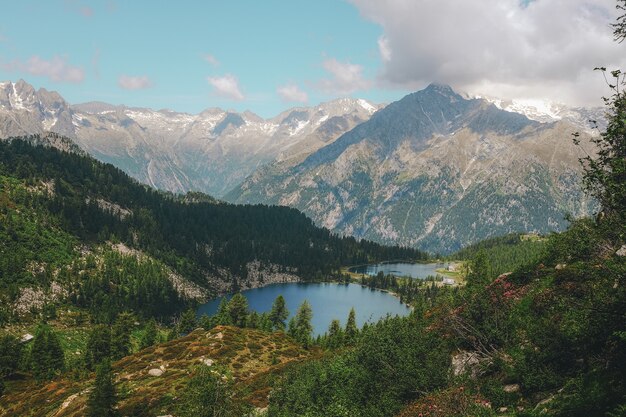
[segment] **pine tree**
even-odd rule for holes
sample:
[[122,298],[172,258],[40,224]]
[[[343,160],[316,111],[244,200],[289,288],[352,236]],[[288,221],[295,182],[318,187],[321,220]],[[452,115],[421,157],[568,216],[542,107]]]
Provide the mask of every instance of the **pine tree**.
[[288,323],[288,327],[287,334],[293,338],[296,338],[297,333],[296,320],[295,315],[293,318],[292,316]]
[[187,334],[192,332],[197,326],[196,314],[193,309],[189,309],[183,313],[180,318],[180,323],[179,321],[178,328],[179,334]]
[[310,346],[311,340],[311,335],[313,330],[311,322],[312,316],[312,310],[310,305],[306,299],[300,306],[297,312],[295,319],[295,337],[303,346],[306,350]]
[[131,334],[135,321],[135,317],[130,312],[119,313],[111,329],[111,360],[118,360],[130,354],[132,345],[131,344]]
[[236,293],[232,298],[228,304],[228,310],[230,318],[232,324],[239,327],[246,327],[246,320],[249,312],[248,309],[248,302],[246,298],[240,293]]
[[289,316],[289,312],[286,307],[285,298],[280,294],[274,301],[269,317],[271,322],[274,329],[284,331],[285,329],[285,322]]
[[96,325],[92,330],[88,338],[85,353],[85,364],[88,370],[93,370],[105,359],[110,359],[111,355],[111,331],[108,325]]
[[345,331],[345,342],[349,345],[353,345],[356,341],[358,333],[358,329],[356,323],[355,312],[354,308],[351,308],[347,321]]
[[256,311],[252,311],[248,316],[246,320],[247,327],[254,329],[260,328],[259,327],[259,315]]
[[260,315],[259,320],[259,326],[258,328],[262,330],[267,332],[271,332],[273,328],[272,322],[271,321],[269,317],[269,313],[265,312]]
[[228,300],[224,297],[222,297],[216,314],[215,316],[215,320],[218,325],[228,325],[232,324],[230,316],[228,309]]
[[330,325],[327,337],[327,347],[331,349],[335,349],[341,346],[343,339],[343,331],[340,324],[339,320],[333,319]]
[[470,262],[470,269],[466,279],[468,287],[478,289],[489,283],[491,279],[491,266],[488,258],[484,250],[480,250]]
[[201,316],[198,320],[198,326],[205,330],[209,330],[215,327],[216,323],[215,316],[209,316],[205,313],[201,315]]
[[40,324],[36,331],[31,352],[31,356],[33,369],[33,373],[36,379],[41,380],[53,378],[56,374],[64,369],[65,365],[64,353],[57,335],[48,324]]
[[0,379],[10,375],[16,371],[22,355],[22,345],[17,337],[10,334],[5,334],[0,337]]
[[158,335],[156,322],[154,318],[152,318],[146,323],[143,334],[140,341],[140,349],[144,349],[155,344],[157,339],[157,335]]
[[110,362],[107,358],[99,364],[96,369],[96,375],[94,387],[88,398],[87,405],[87,417],[117,417],[118,414],[115,408],[117,401],[113,379],[112,371]]

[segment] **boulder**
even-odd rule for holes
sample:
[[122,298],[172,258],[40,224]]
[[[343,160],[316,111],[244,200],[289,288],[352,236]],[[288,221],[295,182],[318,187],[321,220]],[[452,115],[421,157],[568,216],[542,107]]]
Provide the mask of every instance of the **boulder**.
[[518,384],[508,384],[510,385],[506,385],[503,387],[503,391],[507,393],[515,393],[520,391],[520,385]]
[[162,369],[158,368],[153,368],[148,371],[148,373],[150,376],[159,377],[162,375],[163,375],[164,371]]
[[480,364],[480,362],[478,354],[474,352],[465,351],[461,351],[456,354],[452,356],[452,363],[453,375],[458,376],[469,372],[474,378],[476,375],[477,368]]
[[215,363],[214,362],[212,359],[208,358],[200,358],[200,362],[201,362],[205,365],[210,367],[211,366]]

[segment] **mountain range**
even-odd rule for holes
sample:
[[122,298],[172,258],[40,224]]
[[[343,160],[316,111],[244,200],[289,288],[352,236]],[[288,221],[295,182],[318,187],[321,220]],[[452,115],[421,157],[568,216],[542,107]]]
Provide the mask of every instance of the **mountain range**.
[[[178,193],[199,190],[230,202],[275,204],[296,207],[312,218],[316,223],[338,233],[381,242],[418,247],[435,252],[449,252],[486,237],[513,232],[545,232],[564,228],[566,214],[579,216],[591,213],[595,206],[580,190],[580,170],[578,159],[594,148],[587,143],[594,133],[587,120],[603,121],[601,109],[574,108],[545,102],[510,101],[461,95],[447,86],[434,84],[385,107],[360,99],[341,99],[315,106],[290,109],[273,118],[264,119],[250,112],[240,113],[214,108],[195,114],[112,105],[98,102],[70,105],[58,93],[32,87],[22,80],[0,83],[0,138],[52,131],[70,138],[93,157],[117,166],[135,178],[154,187]],[[583,147],[576,147],[571,140],[571,133],[581,131]]]
[[361,122],[368,119],[379,107],[361,99],[341,99],[311,107],[294,108],[266,120],[250,112],[238,113],[215,108],[211,108],[195,115],[167,110],[155,110],[112,105],[98,102],[93,102],[72,106],[57,93],[43,89],[35,90],[29,83],[21,81],[0,83],[0,137],[7,137],[41,133],[52,131],[71,138],[83,149],[101,161],[111,163],[127,172],[133,177],[156,188],[181,193],[191,190],[200,191],[220,197],[241,182],[259,167],[278,159],[303,153],[309,153],[326,145]]
[[[595,204],[581,192],[579,159],[592,147],[586,142],[592,137],[583,127],[564,120],[541,123],[522,114],[506,111],[483,99],[464,97],[447,86],[434,84],[421,91],[411,94],[375,113],[371,118],[296,164],[277,162],[263,168],[226,196],[227,200],[242,203],[269,203],[296,207],[312,217],[315,222],[337,232],[386,243],[394,243],[447,253],[484,238],[514,232],[544,232],[564,229],[567,215],[581,216],[592,212]],[[572,144],[571,133],[581,131],[583,147]]]

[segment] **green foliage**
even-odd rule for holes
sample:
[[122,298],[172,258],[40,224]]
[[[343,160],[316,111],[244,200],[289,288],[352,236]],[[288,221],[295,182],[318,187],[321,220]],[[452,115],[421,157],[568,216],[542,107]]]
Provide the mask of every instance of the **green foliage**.
[[[584,184],[587,192],[599,201],[605,214],[611,216],[616,215],[623,219],[626,208],[626,157],[626,91],[626,75],[619,70],[610,71],[608,83],[612,95],[604,98],[607,109],[607,129],[592,140],[598,148],[596,157],[588,156],[581,159],[584,169]],[[624,30],[624,20],[616,31],[616,37],[618,29]],[[596,68],[605,73],[607,68]]]
[[22,354],[22,345],[17,337],[9,334],[3,334],[0,338],[0,381],[3,378],[12,374],[18,369]]
[[136,318],[133,314],[126,312],[119,313],[111,329],[111,359],[114,361],[118,360],[130,354],[132,346],[131,339],[131,335]]
[[228,314],[230,318],[230,323],[236,326],[241,327],[246,327],[246,322],[249,312],[247,298],[240,293],[236,293],[230,300],[228,304]]
[[215,316],[215,324],[222,325],[231,325],[232,323],[229,311],[229,305],[228,300],[224,297],[222,297],[219,304],[217,312]]
[[469,272],[466,278],[468,288],[478,288],[483,287],[492,281],[493,279],[491,266],[484,251],[480,250],[470,262],[469,267]]
[[197,321],[195,311],[192,309],[187,309],[181,316],[178,325],[178,333],[184,335],[190,333],[197,327]]
[[142,335],[140,341],[140,349],[144,349],[155,344],[157,340],[158,333],[156,321],[152,317],[146,324]]
[[533,235],[509,234],[504,236],[496,237],[484,240],[464,248],[448,257],[452,260],[459,260],[472,261],[479,257],[483,257],[484,266],[488,267],[484,272],[487,277],[494,278],[503,273],[510,272],[520,267],[537,262],[538,259],[545,254],[546,244],[546,238]]
[[355,312],[354,308],[351,308],[346,324],[344,336],[344,340],[347,345],[352,345],[356,342],[358,334],[358,329],[356,323]]
[[49,325],[41,323],[37,329],[33,341],[31,352],[31,360],[33,375],[38,380],[52,379],[54,377],[65,368],[65,362],[64,353],[57,335]]
[[325,339],[325,344],[327,348],[332,349],[336,349],[343,345],[344,335],[339,320],[334,319],[331,323],[329,327],[328,333]]
[[85,364],[88,370],[94,370],[99,364],[105,360],[110,360],[111,356],[111,328],[107,325],[95,325],[89,335],[86,347],[85,356]]
[[96,367],[96,375],[94,388],[90,393],[87,402],[87,417],[117,417],[119,414],[115,408],[117,402],[117,398],[113,381],[113,377],[111,365],[109,360],[105,360]]
[[183,392],[179,409],[177,415],[184,417],[212,417],[216,416],[225,417],[239,417],[245,415],[249,412],[248,408],[234,401],[233,384],[232,378],[228,375],[224,369],[216,368],[210,368],[206,366],[200,366],[195,369],[193,375],[189,380]]
[[280,330],[284,331],[286,326],[285,322],[289,316],[289,312],[286,306],[285,300],[283,296],[279,295],[274,301],[269,315],[269,319],[271,323],[274,330]]
[[[316,227],[311,220],[295,209],[257,205],[233,205],[200,199],[194,202],[185,202],[141,185],[113,166],[98,162],[87,156],[65,153],[52,148],[34,147],[21,139],[0,142],[0,163],[4,171],[18,178],[36,182],[54,180],[55,184],[54,196],[41,195],[37,200],[38,210],[55,219],[64,231],[84,241],[99,242],[116,238],[130,246],[137,247],[191,279],[202,285],[202,271],[213,271],[218,267],[227,268],[239,279],[246,279],[248,263],[257,260],[263,264],[271,263],[286,268],[296,268],[299,275],[312,280],[337,270],[342,265],[389,259],[425,259],[427,255],[414,249],[399,247],[385,247],[371,242],[335,236],[327,230]],[[110,210],[104,210],[99,206],[98,198],[132,210],[132,215],[123,217]]]
[[290,332],[295,339],[305,348],[309,347],[311,343],[311,337],[313,329],[311,322],[312,316],[312,310],[310,304],[305,299],[299,307],[295,316],[293,328],[291,330],[291,321],[290,324]]
[[384,320],[364,331],[355,349],[322,360],[309,362],[293,369],[275,388],[270,398],[269,416],[377,416],[392,416],[408,401],[416,396],[418,392],[426,391],[442,386],[446,382],[449,363],[449,352],[436,333],[427,331],[423,323],[412,317]]
[[152,260],[141,260],[131,256],[124,256],[111,250],[107,250],[101,255],[102,260],[99,264],[93,259],[88,258],[75,266],[85,271],[82,275],[79,289],[75,301],[77,305],[88,309],[98,322],[111,323],[118,314],[131,310],[145,317],[167,317],[179,310],[184,305],[168,278],[168,271],[162,263]]

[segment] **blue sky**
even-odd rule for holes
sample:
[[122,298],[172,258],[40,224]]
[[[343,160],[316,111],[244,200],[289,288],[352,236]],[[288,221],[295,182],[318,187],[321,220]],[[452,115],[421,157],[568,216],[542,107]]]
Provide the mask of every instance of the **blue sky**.
[[[375,78],[382,65],[376,39],[383,33],[381,27],[360,17],[357,7],[341,0],[301,1],[252,0],[246,1],[70,1],[66,0],[36,1],[21,0],[3,4],[3,15],[12,17],[0,22],[0,80],[15,80],[23,78],[35,86],[55,90],[72,103],[98,100],[118,104],[170,109],[195,113],[210,107],[232,108],[240,111],[248,109],[266,117],[275,115],[288,107],[300,104],[313,104],[346,95],[362,97],[378,102],[392,101],[408,91],[404,88],[377,88],[367,81]],[[347,78],[340,74],[347,71]]]
[[71,103],[97,101],[196,113],[210,107],[252,111],[267,118],[295,105],[310,105],[344,96],[365,98],[377,103],[393,101],[432,82],[445,82],[464,92],[505,98],[544,99],[578,105],[601,104],[600,97],[606,93],[602,79],[593,67],[626,68],[625,46],[613,42],[609,23],[615,21],[615,0],[404,0],[231,0],[227,1],[97,0],[4,0],[0,25],[0,80],[24,79],[35,86],[57,91]]

